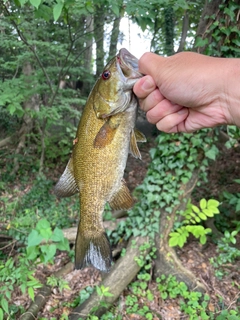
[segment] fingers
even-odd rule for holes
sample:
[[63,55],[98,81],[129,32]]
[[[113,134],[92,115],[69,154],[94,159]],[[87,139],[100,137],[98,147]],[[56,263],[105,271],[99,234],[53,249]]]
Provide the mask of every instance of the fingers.
[[[148,111],[146,115],[147,119],[150,123],[156,124],[157,123],[162,119],[172,114],[174,114],[178,112],[182,109],[182,106],[176,104],[172,104],[169,100],[165,99],[164,99],[157,103],[153,108]],[[147,97],[150,98],[150,96]]]
[[163,131],[169,133],[182,132],[186,132],[185,123],[186,118],[188,117],[189,111],[187,108],[182,108],[177,112],[169,114],[162,118],[156,123],[156,128],[157,126],[158,130]]

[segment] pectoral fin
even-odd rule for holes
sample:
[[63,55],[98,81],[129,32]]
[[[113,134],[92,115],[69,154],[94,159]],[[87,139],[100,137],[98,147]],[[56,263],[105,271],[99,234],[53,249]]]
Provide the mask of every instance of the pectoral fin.
[[130,136],[130,153],[136,158],[142,159],[141,158],[141,154],[138,148],[137,144],[137,140],[135,135],[134,130],[132,130]]
[[75,181],[73,167],[73,162],[72,157],[71,157],[62,175],[54,188],[54,192],[57,197],[68,197],[73,195],[79,192],[78,187]]
[[117,116],[115,117],[110,117],[104,124],[100,129],[95,138],[94,143],[94,147],[97,148],[103,148],[111,143],[114,138],[116,131],[120,124],[121,120],[121,116]]
[[119,190],[115,193],[111,199],[110,198],[109,205],[110,205],[112,209],[117,210],[124,209],[128,209],[132,207],[134,203],[134,201],[131,195],[129,190],[124,181],[123,181],[121,186]]
[[134,131],[137,143],[138,142],[146,142],[147,140],[144,134],[137,129],[135,127]]

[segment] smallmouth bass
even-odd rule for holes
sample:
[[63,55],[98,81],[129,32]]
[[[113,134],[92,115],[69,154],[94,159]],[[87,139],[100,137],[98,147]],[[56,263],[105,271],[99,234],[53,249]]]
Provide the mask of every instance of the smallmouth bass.
[[115,210],[131,208],[134,202],[129,190],[124,182],[123,177],[129,152],[135,157],[142,159],[136,142],[145,142],[146,138],[142,133],[135,129],[136,116],[138,103],[137,99],[132,90],[134,83],[143,76],[138,70],[138,60],[125,49],[121,49],[116,57],[109,62],[90,93],[82,114],[78,127],[71,157],[64,172],[53,190],[58,197],[67,197],[79,192],[80,202],[80,218],[75,246],[75,268],[80,269],[88,265],[92,265],[99,270],[106,272],[110,269],[112,260],[110,245],[103,225],[102,216],[106,202]]

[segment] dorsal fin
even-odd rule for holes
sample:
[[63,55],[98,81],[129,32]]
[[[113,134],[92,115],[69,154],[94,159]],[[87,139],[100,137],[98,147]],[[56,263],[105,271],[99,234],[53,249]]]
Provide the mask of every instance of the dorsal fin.
[[71,157],[62,175],[54,188],[54,193],[55,193],[57,197],[68,197],[73,195],[79,192],[79,190],[74,177],[73,164],[73,162],[72,157]]

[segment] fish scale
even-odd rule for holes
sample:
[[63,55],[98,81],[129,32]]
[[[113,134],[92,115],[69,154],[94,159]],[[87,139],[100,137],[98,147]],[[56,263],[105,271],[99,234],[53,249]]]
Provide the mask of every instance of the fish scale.
[[110,245],[105,232],[102,219],[105,204],[108,202],[113,209],[129,209],[134,202],[123,179],[124,172],[129,152],[138,158],[142,158],[137,145],[138,141],[144,142],[146,137],[135,129],[136,115],[138,102],[132,90],[134,83],[142,76],[137,69],[137,59],[125,49],[121,49],[118,55],[107,64],[102,75],[98,80],[90,94],[82,114],[78,127],[72,155],[64,172],[55,187],[55,194],[60,197],[69,196],[75,193],[79,193],[80,207],[80,218],[75,246],[75,268],[79,269],[91,264],[99,270],[107,272],[110,268],[112,259]]

